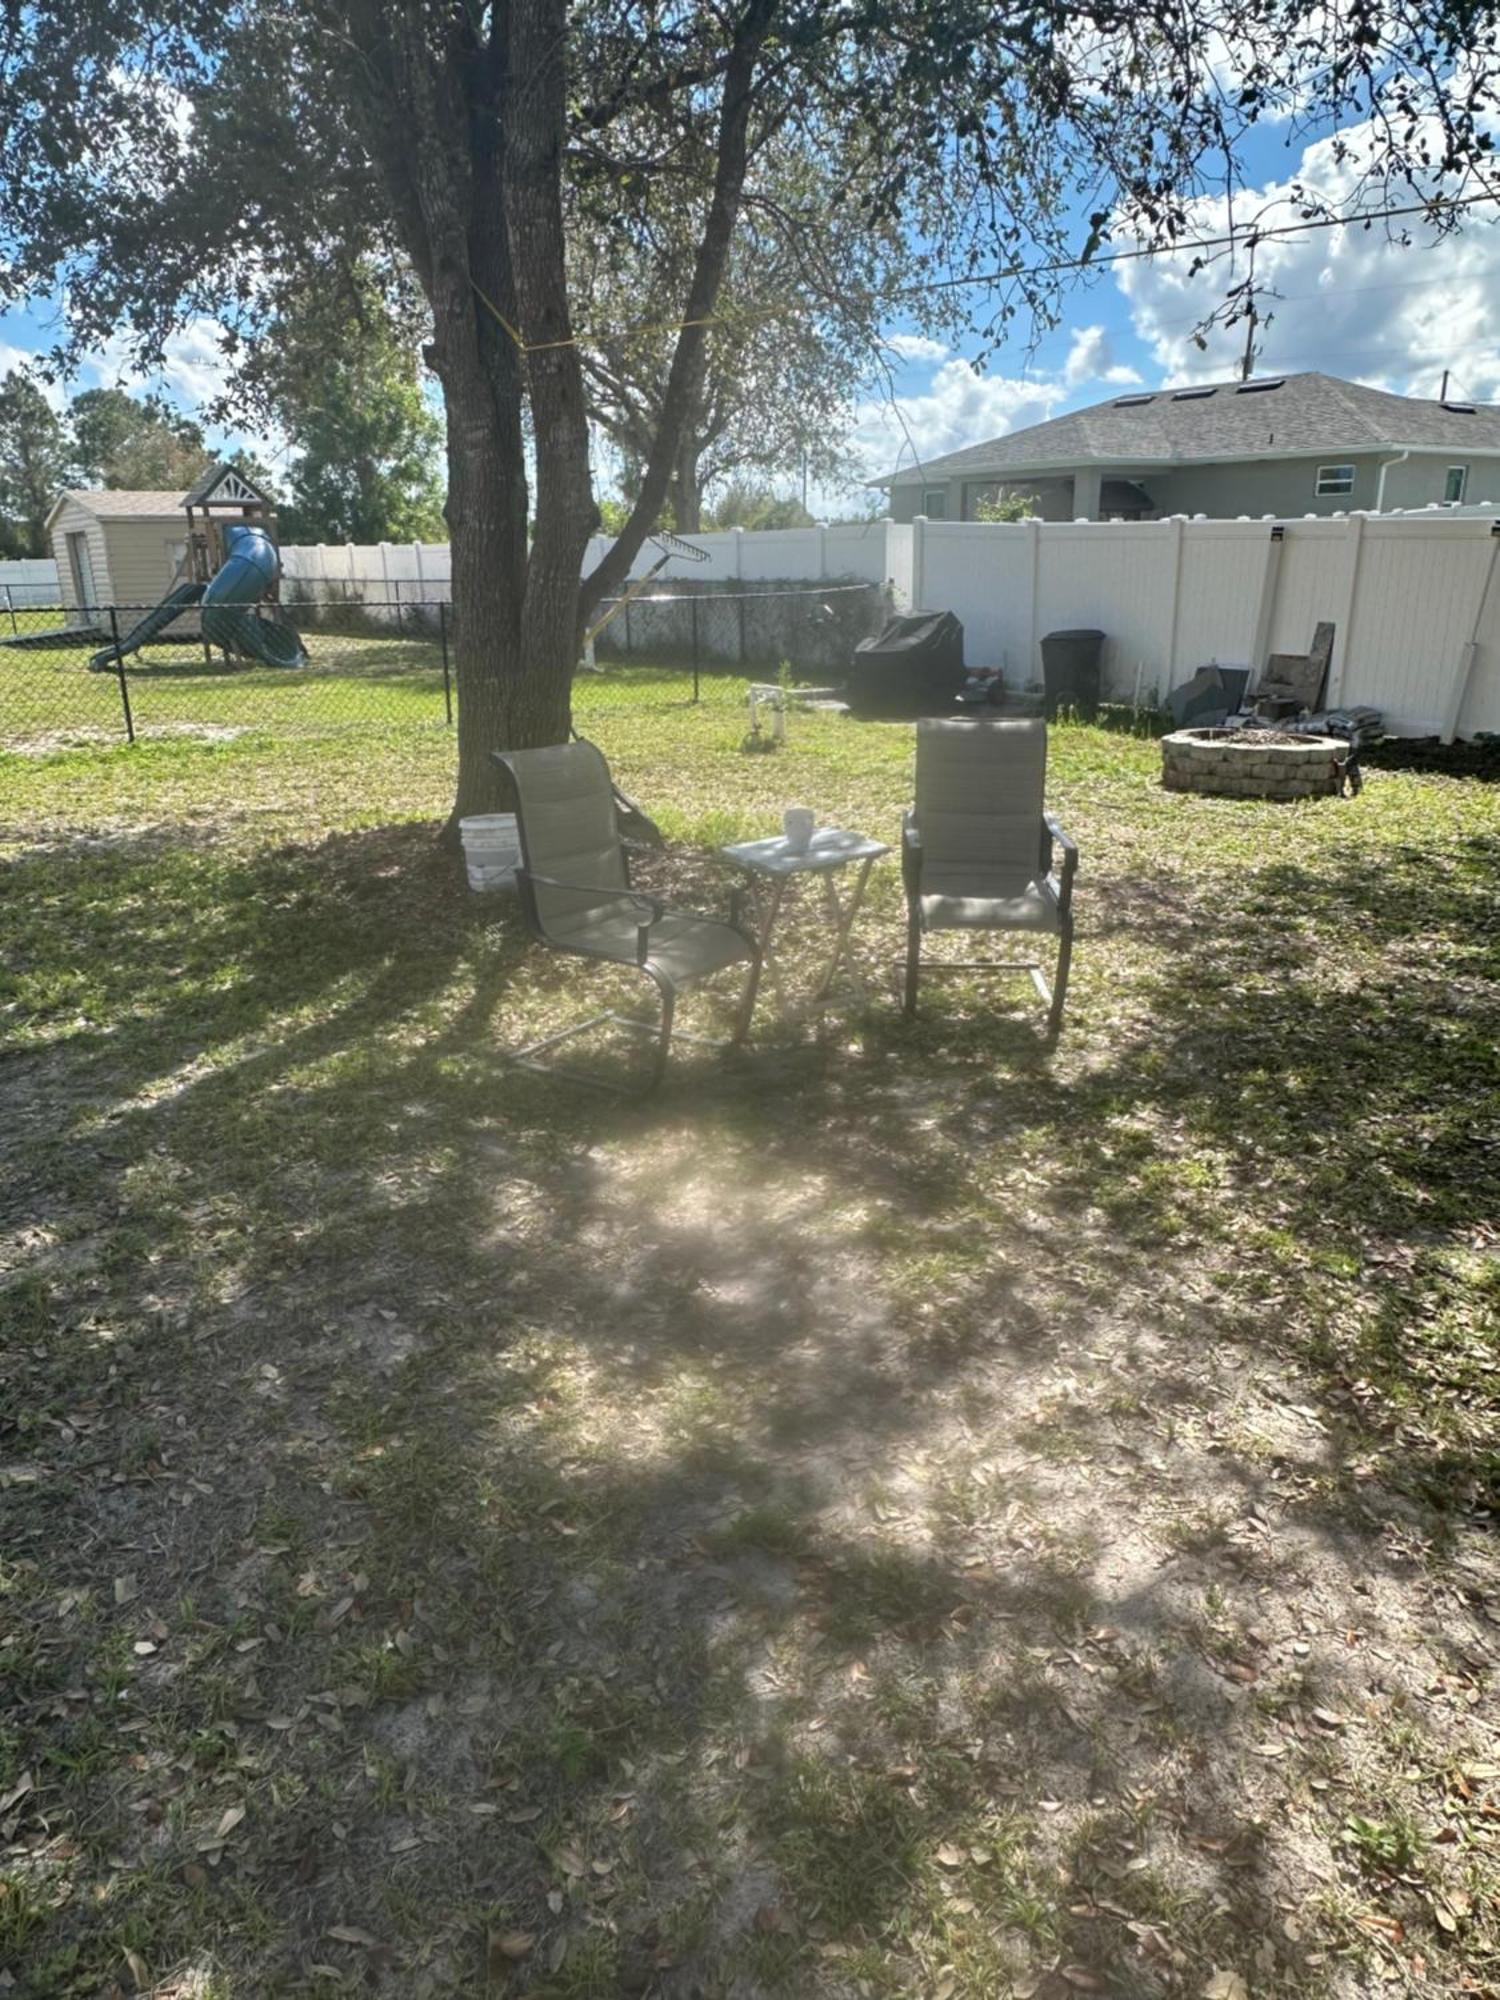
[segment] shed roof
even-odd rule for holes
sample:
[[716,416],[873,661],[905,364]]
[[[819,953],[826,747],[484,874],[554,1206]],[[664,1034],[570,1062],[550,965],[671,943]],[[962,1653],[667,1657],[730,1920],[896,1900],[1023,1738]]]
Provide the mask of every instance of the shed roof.
[[49,527],[62,505],[71,501],[99,519],[129,518],[168,519],[182,515],[185,499],[179,491],[69,489],[60,494],[48,516]]
[[1108,400],[903,470],[878,483],[910,485],[941,476],[1023,473],[1076,465],[1169,466],[1306,454],[1415,449],[1500,453],[1500,406],[1404,397],[1316,372],[1122,393]]

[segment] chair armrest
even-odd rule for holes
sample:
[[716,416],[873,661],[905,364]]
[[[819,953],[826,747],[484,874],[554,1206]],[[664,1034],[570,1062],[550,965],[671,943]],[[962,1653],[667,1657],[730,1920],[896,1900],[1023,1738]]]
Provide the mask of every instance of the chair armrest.
[[[1050,848],[1057,847],[1062,849],[1061,868],[1058,877],[1058,895],[1060,906],[1065,910],[1070,907],[1073,880],[1078,864],[1078,849],[1076,844],[1063,828],[1057,818],[1049,813],[1043,813],[1043,821]],[[1049,872],[1052,872],[1053,857],[1049,854]]]
[[903,882],[908,898],[915,896],[919,890],[922,864],[922,845],[920,828],[913,810],[908,810],[903,816],[901,849]]
[[596,895],[604,899],[628,902],[646,913],[637,920],[637,964],[644,965],[648,955],[650,928],[665,916],[668,906],[659,899],[629,888],[553,878],[527,869],[517,869],[518,875],[524,874],[528,882],[558,889]]

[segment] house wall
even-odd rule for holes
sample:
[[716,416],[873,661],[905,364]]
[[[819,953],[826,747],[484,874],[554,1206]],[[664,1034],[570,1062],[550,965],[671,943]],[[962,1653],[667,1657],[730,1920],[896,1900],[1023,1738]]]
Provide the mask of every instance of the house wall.
[[[1159,515],[1202,515],[1210,519],[1321,516],[1376,508],[1382,463],[1387,466],[1382,510],[1423,507],[1442,503],[1448,466],[1468,464],[1467,503],[1500,502],[1500,458],[1466,457],[1461,448],[1451,451],[1414,453],[1404,462],[1393,462],[1397,454],[1370,453],[1318,458],[1283,458],[1132,473],[1126,466],[1101,470],[1135,480],[1151,495]],[[946,496],[946,520],[972,520],[979,495],[997,482],[973,477],[891,488],[892,517],[904,522],[916,518],[924,492],[941,485]],[[1072,478],[1017,480],[1007,482],[1007,490],[1034,490],[1038,498],[1037,517],[1046,520],[1074,519]],[[1318,466],[1336,462],[1355,466],[1354,491],[1344,495],[1317,495]]]
[[[1375,507],[1379,476],[1380,456],[1353,454],[1342,458],[1312,459],[1292,458],[1177,469],[1169,473],[1143,473],[1140,482],[1156,502],[1159,515],[1183,514],[1218,519],[1272,515],[1284,517],[1323,516]],[[1316,495],[1318,466],[1338,462],[1355,466],[1354,488],[1350,495]]]
[[1413,454],[1405,463],[1388,465],[1383,510],[1425,507],[1443,500],[1445,475],[1450,465],[1465,464],[1469,467],[1464,504],[1500,503],[1500,459],[1469,457],[1459,449],[1440,453]]

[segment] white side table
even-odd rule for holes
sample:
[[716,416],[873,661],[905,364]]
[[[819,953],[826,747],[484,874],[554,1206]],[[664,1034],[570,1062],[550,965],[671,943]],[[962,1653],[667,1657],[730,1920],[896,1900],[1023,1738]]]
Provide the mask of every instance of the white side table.
[[[820,876],[833,940],[832,954],[813,996],[820,1003],[827,995],[841,963],[846,959],[848,942],[874,862],[891,851],[887,844],[841,828],[817,829],[807,850],[795,850],[782,835],[722,847],[720,855],[770,891],[763,898],[758,937],[764,966],[770,966],[775,929],[788,884],[797,875]],[[842,903],[834,880],[841,870],[853,866],[857,871]]]

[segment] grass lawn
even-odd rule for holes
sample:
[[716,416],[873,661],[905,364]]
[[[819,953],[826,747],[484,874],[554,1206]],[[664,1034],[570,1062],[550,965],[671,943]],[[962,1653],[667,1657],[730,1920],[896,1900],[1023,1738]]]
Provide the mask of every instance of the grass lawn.
[[[0,1522],[0,1989],[16,2000],[144,1992],[175,2000],[352,1994],[955,2000],[1498,1994],[1500,1511],[1500,787],[1376,768],[1358,800],[1285,807],[1162,793],[1154,744],[1077,727],[1053,732],[1052,798],[1082,848],[1079,943],[1065,1039],[1049,1059],[1027,988],[935,980],[914,1026],[894,1010],[901,913],[895,860],[878,867],[858,937],[866,986],[813,1022],[769,1004],[740,1058],[684,1052],[657,1098],[628,1106],[506,1068],[501,1051],[616,991],[615,977],[531,949],[508,902],[471,897],[433,841],[453,747],[441,726],[279,737],[223,713],[238,735],[0,756]],[[908,789],[909,729],[799,716],[778,755],[742,755],[743,708],[682,705],[680,680],[641,674],[584,683],[579,718],[671,837],[643,879],[722,909],[717,842],[770,829],[789,799],[891,839]],[[787,934],[791,998],[820,943],[809,903]]]
[[[308,657],[305,667],[287,670],[216,655],[206,664],[200,645],[186,638],[165,639],[125,658],[133,726],[141,739],[197,734],[210,740],[257,728],[274,730],[278,738],[300,733],[318,734],[351,726],[444,727],[445,721],[443,662],[435,607],[406,608],[401,625],[383,633],[347,630],[351,614],[334,608],[317,614],[293,607]],[[115,671],[91,672],[87,664],[99,641],[40,649],[6,645],[6,627],[0,622],[0,747],[35,751],[118,742],[125,733],[122,697]],[[60,613],[18,613],[22,634],[53,629]],[[122,633],[137,613],[120,613]]]

